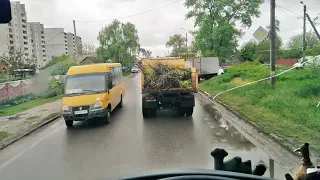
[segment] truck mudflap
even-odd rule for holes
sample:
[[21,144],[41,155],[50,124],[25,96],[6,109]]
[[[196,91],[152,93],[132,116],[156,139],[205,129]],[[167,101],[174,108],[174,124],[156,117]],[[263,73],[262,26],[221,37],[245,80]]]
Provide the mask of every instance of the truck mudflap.
[[185,92],[174,92],[176,93],[170,92],[166,92],[168,93],[159,93],[147,94],[143,94],[142,101],[142,108],[149,108],[153,109],[155,108],[160,109],[158,108],[169,109],[176,109],[188,107],[194,107],[195,105],[195,100],[194,95],[193,93]]

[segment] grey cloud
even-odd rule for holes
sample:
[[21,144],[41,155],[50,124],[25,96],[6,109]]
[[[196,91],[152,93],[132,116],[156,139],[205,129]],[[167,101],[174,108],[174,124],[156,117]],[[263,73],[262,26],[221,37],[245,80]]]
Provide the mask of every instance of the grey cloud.
[[[45,27],[62,27],[70,23],[73,19],[77,21],[77,32],[83,38],[83,42],[97,43],[96,39],[99,31],[111,21],[95,22],[79,22],[82,21],[95,21],[104,20],[136,14],[141,12],[159,7],[174,1],[175,0],[88,0],[21,0],[26,6],[29,21],[39,21],[45,24]],[[128,18],[118,19],[122,22],[130,22],[136,25],[139,34],[141,46],[151,50],[154,55],[165,55],[168,50],[165,46],[165,43],[171,35],[177,33],[182,34],[186,33],[181,28],[193,30],[193,23],[191,20],[185,21],[185,14],[187,10],[183,5],[183,1],[160,9]],[[302,19],[297,19],[297,15],[281,8],[277,7],[277,17],[280,21],[280,35],[285,42],[293,35],[298,34],[302,25]],[[261,17],[254,20],[252,27],[244,30],[246,33],[238,42],[243,43],[253,38],[252,33],[260,26],[266,27],[269,23],[269,4],[267,0],[261,7]],[[279,0],[276,5],[284,7],[292,11],[302,15],[302,7],[299,0]],[[320,6],[319,0],[305,0],[310,16],[314,17],[318,14]],[[65,29],[68,32],[73,32],[72,25]],[[309,24],[307,29],[310,29]]]

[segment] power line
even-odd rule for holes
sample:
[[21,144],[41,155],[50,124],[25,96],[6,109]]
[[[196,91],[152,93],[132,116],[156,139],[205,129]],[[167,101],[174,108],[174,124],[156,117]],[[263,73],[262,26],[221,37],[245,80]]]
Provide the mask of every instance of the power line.
[[[47,41],[45,41],[45,43],[49,43],[51,41],[60,34],[65,32],[60,32],[58,33],[49,40]],[[64,29],[70,26],[72,23],[70,23],[66,26],[62,28]]]
[[299,14],[293,11],[291,11],[291,10],[286,8],[282,6],[276,5],[278,7],[292,13],[297,15],[302,18],[304,17]]
[[178,0],[176,1],[175,1],[165,5],[152,9],[151,9],[144,11],[143,11],[139,13],[129,15],[117,18],[113,18],[104,20],[88,21],[76,21],[79,22],[99,22],[110,21],[114,20],[127,18],[140,15],[143,14],[148,13],[152,11],[158,10],[165,7],[172,5],[181,1],[184,1],[182,0]]

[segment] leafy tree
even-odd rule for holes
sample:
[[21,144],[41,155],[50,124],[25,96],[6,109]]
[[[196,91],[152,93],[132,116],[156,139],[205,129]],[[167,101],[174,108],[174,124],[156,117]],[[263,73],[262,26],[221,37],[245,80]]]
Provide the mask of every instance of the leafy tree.
[[169,37],[169,39],[166,43],[166,47],[168,47],[172,48],[171,55],[172,56],[177,57],[181,55],[179,54],[186,52],[186,47],[182,53],[182,48],[185,47],[185,39],[186,40],[182,35],[178,34],[174,34],[174,35]]
[[289,50],[283,50],[279,52],[279,58],[282,59],[288,59],[297,58],[301,58],[303,54],[303,53],[302,49],[291,49]]
[[61,56],[54,56],[50,62],[49,60],[49,63],[45,65],[42,69],[45,69],[56,64],[63,62],[68,60],[68,56],[67,55],[63,55]]
[[[302,49],[303,43],[303,34],[297,34],[299,35],[292,36],[287,44],[289,48],[296,49]],[[319,45],[319,40],[316,35],[313,31],[310,31],[306,33],[306,43],[308,48],[317,47],[315,46]]]
[[235,1],[225,0],[185,0],[185,6],[190,9],[186,16],[187,19],[191,18],[195,18],[195,26],[200,26],[204,21],[208,21],[213,27],[221,24],[227,22],[231,24],[231,22],[238,22],[244,27],[250,27],[252,23],[252,18],[259,17],[260,13],[259,7],[263,2],[263,0],[243,0],[239,1],[239,0]]
[[4,61],[5,63],[9,64],[9,74],[13,75],[15,74],[14,71],[18,69],[35,69],[36,67],[36,63],[34,59],[28,59],[25,55],[23,51],[19,48],[13,47],[15,46],[9,46],[8,44],[8,51],[4,53],[0,56],[0,61]]
[[243,45],[243,46],[240,51],[240,61],[254,61],[256,59],[256,55],[257,43],[251,41],[247,43]]
[[[280,32],[280,22],[277,18],[275,21],[275,29],[277,33]],[[268,26],[266,27],[269,32],[272,31],[271,30],[271,26]],[[269,34],[270,34],[271,33],[269,33]]]
[[244,27],[250,27],[252,24],[252,18],[259,17],[260,13],[259,8],[263,1],[261,0],[243,0],[239,1],[221,0],[214,0],[216,1],[208,0],[185,0],[185,6],[190,10],[186,15],[186,19],[194,18],[195,21],[194,26],[199,27],[199,31],[195,32],[195,46],[205,55],[215,55],[221,57],[223,59],[236,51],[237,42],[237,38],[242,35],[241,29],[236,29],[236,23],[240,23]]
[[[259,61],[262,63],[270,62],[270,40],[268,39],[260,43],[256,46],[256,53],[259,58]],[[282,44],[282,40],[280,38],[276,38],[276,42],[275,45],[276,45],[275,49],[277,50],[276,53],[276,58],[279,58],[279,51]]]
[[84,43],[82,47],[82,54],[92,54],[96,53],[96,48],[93,44],[85,43]]
[[140,53],[141,53],[143,57],[148,58],[150,58],[152,54],[152,52],[143,48],[140,48]]
[[135,63],[136,59],[136,54],[138,54],[140,49],[139,39],[137,30],[134,24],[128,23],[124,24],[117,20],[115,20],[110,24],[108,25],[99,32],[98,38],[100,45],[97,50],[98,61],[102,62],[106,62],[106,60],[110,60],[113,62],[121,62],[125,66],[131,66]]

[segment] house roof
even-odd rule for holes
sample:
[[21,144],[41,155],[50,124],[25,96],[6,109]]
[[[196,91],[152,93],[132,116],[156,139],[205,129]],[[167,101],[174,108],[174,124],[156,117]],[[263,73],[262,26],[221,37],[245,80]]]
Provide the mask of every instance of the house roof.
[[97,55],[95,54],[81,54],[80,56],[79,54],[78,62],[79,64],[85,60],[85,59],[89,58],[96,59]]

